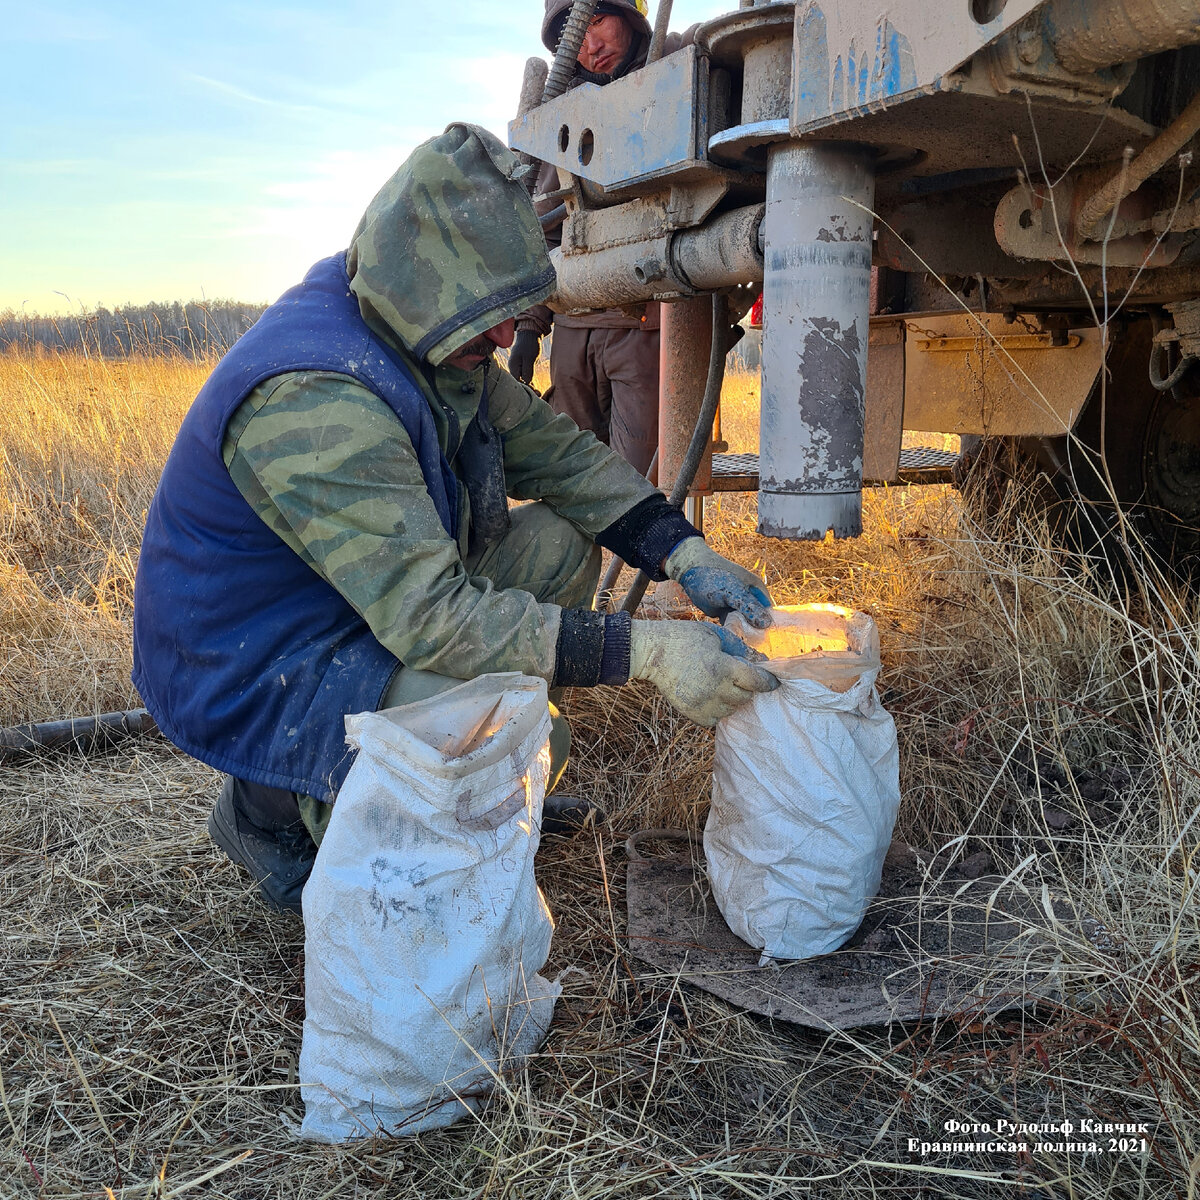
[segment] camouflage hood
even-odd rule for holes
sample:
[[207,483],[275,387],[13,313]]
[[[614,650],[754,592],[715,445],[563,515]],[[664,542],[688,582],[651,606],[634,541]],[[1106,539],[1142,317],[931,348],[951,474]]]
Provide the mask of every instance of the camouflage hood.
[[372,200],[356,230],[347,257],[347,269],[365,321],[377,333],[436,366],[466,342],[548,296],[556,283],[545,240],[526,189],[518,180],[526,169],[496,137],[481,127],[457,123],[418,147]]

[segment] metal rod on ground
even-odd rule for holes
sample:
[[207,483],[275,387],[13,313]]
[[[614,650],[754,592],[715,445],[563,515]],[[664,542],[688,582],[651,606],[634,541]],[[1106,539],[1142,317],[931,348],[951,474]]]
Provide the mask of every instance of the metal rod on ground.
[[[614,554],[597,589],[595,601],[595,609],[602,612],[608,611],[611,605],[611,591],[614,586],[621,571],[626,564],[620,557]],[[646,479],[653,479],[659,460],[659,451],[657,447],[646,473]]]
[[106,748],[126,738],[158,732],[156,724],[145,708],[126,711],[110,712],[90,717],[31,723],[0,729],[0,763],[18,755],[46,749],[74,748],[84,752],[96,748]]
[[665,45],[672,10],[673,0],[659,0],[655,20],[652,37],[647,57],[647,65],[655,62],[662,57]]
[[[712,300],[712,338],[705,394],[685,459],[680,468],[668,500],[673,507],[680,509],[689,491],[711,435],[723,383],[726,354],[729,346],[728,323],[728,299],[723,293],[714,293]],[[645,594],[650,581],[646,573],[640,571],[621,604],[621,611],[635,612]]]
[[579,52],[600,0],[574,0],[567,18],[542,95],[542,104],[564,93],[575,70]]

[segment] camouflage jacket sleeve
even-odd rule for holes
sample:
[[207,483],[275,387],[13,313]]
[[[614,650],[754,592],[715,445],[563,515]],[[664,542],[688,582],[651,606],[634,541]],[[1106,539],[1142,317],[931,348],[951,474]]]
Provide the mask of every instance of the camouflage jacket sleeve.
[[517,589],[495,590],[487,581],[467,576],[458,544],[448,536],[430,499],[407,432],[385,403],[352,379],[331,374],[297,373],[274,378],[251,393],[233,416],[222,451],[233,481],[264,522],[360,613],[380,642],[405,665],[463,679],[489,672],[517,670],[552,681],[562,610]]
[[581,431],[569,417],[555,413],[539,395],[504,371],[489,371],[489,415],[504,441],[504,462],[508,494],[517,499],[541,499],[604,547],[660,581],[663,577],[660,563],[683,538],[700,534],[649,481],[588,431]]

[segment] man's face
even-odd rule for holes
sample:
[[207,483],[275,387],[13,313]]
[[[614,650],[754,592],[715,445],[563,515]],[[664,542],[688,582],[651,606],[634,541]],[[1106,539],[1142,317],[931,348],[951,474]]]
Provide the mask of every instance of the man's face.
[[631,25],[622,17],[614,13],[600,13],[594,17],[588,29],[578,56],[578,62],[586,71],[596,74],[609,74],[621,64],[631,45],[633,33]]
[[515,318],[509,318],[473,339],[447,357],[443,362],[443,366],[450,366],[471,372],[481,365],[494,351],[496,347],[507,348],[512,346],[515,336]]

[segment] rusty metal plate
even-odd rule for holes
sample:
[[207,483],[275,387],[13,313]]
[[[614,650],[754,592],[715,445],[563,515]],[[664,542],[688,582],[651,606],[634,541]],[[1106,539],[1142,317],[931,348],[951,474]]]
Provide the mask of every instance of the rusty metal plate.
[[1059,338],[1061,346],[1031,318],[1018,317],[1014,323],[997,314],[963,314],[918,317],[907,321],[904,397],[904,425],[905,429],[998,436],[1062,436],[1075,425],[1100,371],[1103,352],[1098,328],[1077,328]]
[[798,963],[758,967],[759,953],[731,933],[713,900],[702,864],[686,853],[648,859],[632,848],[627,879],[629,948],[636,957],[658,971],[716,995],[748,1011],[818,1030],[841,1029],[962,1014],[993,1012],[1063,996],[1058,955],[1048,929],[1053,920],[1064,923],[1071,937],[1083,936],[1101,946],[1106,936],[1103,926],[1058,898],[1049,901],[1055,917],[994,877],[927,882],[916,851],[897,843],[888,853],[879,896],[871,904],[861,927],[840,951]]
[[903,426],[905,358],[903,322],[899,320],[883,321],[872,317],[869,325],[868,348],[864,402],[864,437],[862,470],[864,481],[895,482],[898,478]]

